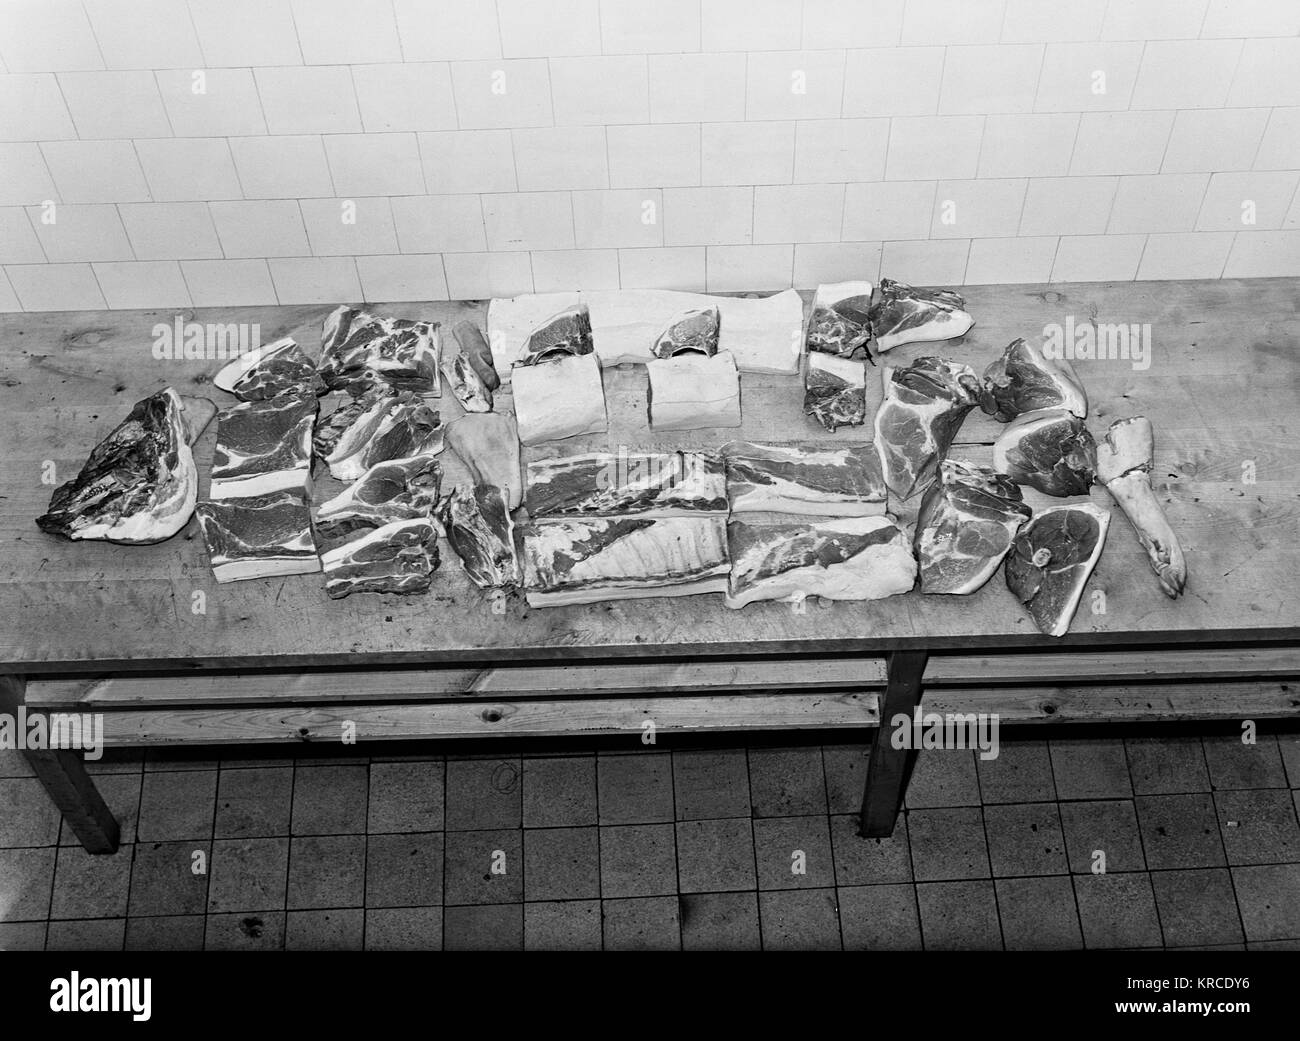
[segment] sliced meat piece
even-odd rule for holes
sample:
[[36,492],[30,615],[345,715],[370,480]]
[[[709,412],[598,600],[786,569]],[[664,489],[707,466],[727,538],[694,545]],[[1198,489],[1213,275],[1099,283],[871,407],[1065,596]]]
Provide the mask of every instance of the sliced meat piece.
[[362,310],[340,306],[324,322],[321,356],[317,369],[326,386],[333,390],[345,390],[357,397],[376,383],[388,383],[396,389],[421,394],[440,394],[439,372],[441,349],[437,323],[372,315]]
[[513,371],[514,408],[521,442],[529,446],[579,435],[602,432],[607,429],[606,405],[599,361],[593,354],[567,355],[540,364],[517,366]]
[[[346,437],[340,441],[327,461],[332,476],[337,480],[349,482],[357,480],[371,467],[383,461],[427,454],[437,454],[443,450],[444,429],[439,414],[414,395],[404,393],[382,400],[381,405],[387,409],[373,426],[368,425],[364,439]],[[343,453],[353,448],[349,455]]]
[[801,601],[810,595],[832,600],[875,600],[910,591],[916,579],[916,565],[906,533],[887,516],[838,518],[822,522],[759,524],[734,519],[728,526],[729,550],[732,562],[726,606],[737,609],[759,600]]
[[453,334],[460,348],[460,354],[466,358],[488,390],[493,391],[499,387],[500,380],[493,363],[492,353],[488,344],[477,324],[469,321],[462,321],[453,328]]
[[523,563],[527,602],[535,607],[725,591],[729,566],[724,516],[710,516],[649,519],[642,517],[593,518],[533,522],[523,530]]
[[463,488],[456,490],[443,501],[439,510],[439,520],[453,549],[461,560],[466,574],[480,588],[508,588],[519,583],[518,566],[514,544],[514,526],[501,488],[479,485],[472,490]]
[[871,309],[870,322],[875,350],[879,353],[907,343],[951,339],[965,334],[975,324],[972,316],[964,310],[964,299],[957,293],[944,289],[921,289],[884,277],[879,283],[880,299]]
[[1008,587],[1025,605],[1036,626],[1047,635],[1059,637],[1067,632],[1086,584],[1103,550],[1110,518],[1109,511],[1090,503],[1052,507],[1040,511],[1016,537],[1006,561],[1005,573]]
[[692,353],[713,356],[718,352],[721,313],[717,306],[690,309],[673,319],[655,341],[651,349],[653,356],[658,359],[667,359],[683,353]]
[[819,352],[846,358],[858,355],[869,357],[868,346],[871,336],[870,314],[873,290],[872,284],[865,280],[818,285],[814,298],[806,336],[806,345],[809,352]]
[[1176,599],[1184,589],[1187,578],[1186,563],[1180,543],[1151,487],[1150,475],[1154,454],[1154,436],[1151,422],[1143,416],[1113,421],[1106,435],[1096,448],[1096,475],[1119,504],[1132,525],[1165,594]]
[[735,427],[741,424],[740,381],[734,359],[728,351],[711,356],[696,354],[681,354],[675,357],[653,360],[647,364],[649,425],[653,431],[664,431]]
[[198,504],[197,511],[216,580],[220,583],[259,578],[318,572],[321,566],[313,539],[309,507],[301,489],[286,489],[262,495],[207,501]]
[[1015,536],[1033,514],[1023,501],[1019,487],[1010,479],[990,469],[945,459],[940,465],[939,479],[925,494],[918,515],[914,545],[920,568],[920,591],[929,594],[970,594],[982,587],[1002,563]]
[[1064,410],[1051,410],[1024,415],[1011,422],[995,442],[993,452],[993,468],[1020,484],[1032,487],[1046,494],[1061,497],[1087,494],[1095,479],[1096,443],[1082,420]]
[[875,418],[875,444],[880,455],[884,477],[889,489],[902,500],[925,490],[933,479],[965,417],[978,401],[979,380],[969,366],[947,362],[935,357],[921,357],[905,368],[882,366],[883,397]]
[[1002,422],[1008,422],[1026,413],[1050,409],[1063,409],[1082,419],[1086,419],[1088,412],[1086,392],[1067,359],[1048,359],[1039,348],[1031,346],[1023,339],[1017,339],[1008,345],[1001,357],[989,365],[984,373],[980,403],[982,410]]
[[444,362],[443,374],[450,386],[454,395],[466,412],[475,413],[491,412],[493,405],[492,393],[483,382],[475,369],[464,354],[458,354],[450,363]]
[[313,428],[319,403],[313,394],[285,393],[275,398],[242,402],[219,412],[216,442],[211,470],[210,499],[263,495],[282,489],[306,490],[310,476]]
[[866,411],[865,366],[860,359],[846,358],[818,352],[810,352],[807,357],[803,413],[812,417],[828,430],[833,432],[842,426],[858,426],[864,424]]
[[586,304],[577,304],[554,315],[542,323],[529,334],[522,356],[516,362],[516,366],[530,366],[563,357],[593,354],[595,350],[589,311]]
[[377,384],[365,390],[359,398],[349,396],[330,412],[319,417],[314,429],[312,442],[315,455],[319,461],[327,461],[343,443],[342,455],[351,454],[365,439],[389,408],[383,400],[395,396],[397,392],[387,384]]
[[519,507],[523,494],[518,433],[514,419],[506,415],[490,413],[465,415],[449,424],[445,437],[446,443],[465,465],[475,484],[502,487],[505,491],[509,508],[513,511]]
[[634,514],[649,517],[687,516],[713,512],[727,513],[726,482],[721,458],[712,454],[678,451],[662,453],[598,453],[535,461],[528,464],[525,503],[530,517],[619,515]]
[[439,565],[436,530],[430,518],[416,518],[396,522],[371,530],[323,554],[321,560],[327,594],[334,600],[362,592],[406,594],[425,592],[430,586],[433,573]]
[[434,455],[426,454],[380,462],[373,466],[346,490],[319,505],[315,513],[316,532],[321,539],[331,541],[346,537],[359,530],[377,528],[399,521],[429,517],[439,498],[442,470]]
[[213,385],[246,401],[270,399],[286,392],[318,394],[325,392],[325,386],[317,371],[316,364],[292,338],[284,338],[271,344],[259,347],[242,355],[222,368],[213,379]]
[[159,543],[180,531],[193,515],[197,498],[198,473],[189,444],[181,397],[170,387],[136,403],[126,418],[93,449],[76,477],[55,489],[45,513],[35,520],[41,530],[73,540],[101,540],[129,544]]
[[888,496],[876,451],[871,444],[828,447],[816,445],[764,445],[733,441],[723,447],[728,497],[732,513],[771,512],[825,516],[864,516],[884,514]]

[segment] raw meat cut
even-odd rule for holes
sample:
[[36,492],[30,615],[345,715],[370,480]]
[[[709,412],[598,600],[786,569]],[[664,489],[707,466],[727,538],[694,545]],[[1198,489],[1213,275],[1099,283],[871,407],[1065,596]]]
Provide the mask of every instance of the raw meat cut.
[[723,447],[729,504],[732,512],[774,512],[833,517],[880,515],[886,511],[887,495],[876,450],[871,444],[838,446],[776,446],[733,441]]
[[964,310],[964,299],[954,291],[941,289],[920,289],[885,277],[879,283],[880,299],[871,309],[870,322],[874,345],[878,353],[906,343],[951,339],[965,334],[974,324],[972,316]]
[[328,414],[320,416],[315,426],[312,443],[316,458],[323,462],[333,455],[341,442],[350,442],[352,446],[344,450],[344,455],[349,454],[361,443],[386,412],[388,405],[383,402],[397,393],[391,386],[380,383],[368,388],[358,398],[349,396]]
[[196,508],[198,473],[188,440],[181,397],[170,387],[136,403],[126,418],[93,449],[76,477],[55,489],[45,513],[35,521],[42,531],[74,540],[102,540],[130,544],[149,544],[163,541],[183,529]]
[[1061,497],[1087,494],[1095,478],[1096,456],[1095,441],[1081,419],[1064,410],[1049,410],[1024,415],[1010,423],[996,441],[993,450],[993,468],[1020,484],[1032,487],[1046,494]]
[[470,364],[488,390],[496,390],[500,384],[500,379],[494,367],[491,350],[477,324],[467,321],[462,321],[453,328],[453,334],[460,348],[461,355],[467,358]]
[[839,283],[818,285],[814,298],[806,338],[808,352],[819,352],[846,358],[859,354],[869,358],[868,343],[871,337],[870,313],[873,289],[872,284],[866,281],[852,281]]
[[302,489],[282,489],[268,494],[199,502],[197,511],[216,580],[220,583],[259,578],[319,572],[321,566],[313,539],[308,505]]
[[1025,605],[1036,626],[1047,635],[1059,637],[1067,632],[1086,584],[1102,552],[1110,519],[1110,512],[1091,503],[1050,507],[1040,511],[1016,537],[1006,561],[1005,572],[1008,587]]
[[513,392],[515,413],[521,442],[528,446],[584,434],[603,432],[608,426],[600,363],[593,354],[565,356],[535,365],[518,366],[513,371]]
[[973,466],[953,460],[945,460],[940,464],[939,479],[925,494],[918,514],[914,546],[920,567],[920,589],[927,594],[970,594],[981,588],[1002,563],[1016,534],[1032,515],[1032,510],[1024,503],[1019,487],[1005,476],[984,467]]
[[341,306],[325,319],[318,370],[327,387],[333,390],[346,390],[356,397],[376,382],[388,383],[396,389],[436,395],[440,393],[439,373],[441,350],[437,323],[372,315],[362,310]]
[[578,304],[554,315],[539,325],[528,337],[523,355],[515,362],[516,366],[530,366],[568,356],[592,355],[595,351],[589,311],[585,304]]
[[466,466],[475,484],[484,484],[505,489],[508,507],[513,511],[519,507],[523,494],[518,433],[514,419],[506,415],[490,413],[466,415],[452,422],[447,428],[446,443]]
[[331,475],[338,480],[348,482],[358,480],[367,469],[382,461],[426,454],[436,454],[442,451],[444,430],[438,414],[414,395],[403,392],[395,396],[379,399],[369,412],[363,414],[337,443],[334,450],[326,459]]
[[429,517],[439,497],[442,474],[441,466],[431,453],[381,462],[373,466],[346,490],[319,505],[315,514],[316,532],[322,539],[333,540],[347,536],[360,529],[377,528],[397,521]]
[[219,412],[216,442],[211,470],[210,499],[263,495],[283,489],[305,490],[310,479],[312,431],[318,408],[317,398],[311,393],[284,393],[275,398],[242,402]]
[[180,395],[183,412],[182,416],[189,445],[193,446],[219,411],[217,407],[209,398],[184,395]]
[[1106,436],[1096,447],[1096,477],[1111,493],[1131,523],[1165,594],[1176,599],[1184,589],[1187,578],[1186,563],[1180,543],[1151,487],[1150,474],[1154,453],[1154,437],[1151,422],[1143,416],[1113,421]]
[[450,385],[454,395],[466,412],[477,413],[490,412],[494,406],[492,394],[464,354],[459,354],[449,363],[444,362],[444,376]]
[[461,560],[466,574],[479,588],[503,588],[517,585],[519,580],[511,516],[500,488],[483,485],[472,489],[457,489],[443,501],[439,509],[439,520],[453,549]]
[[1068,360],[1047,358],[1040,349],[1032,346],[1023,339],[1015,339],[1005,350],[1001,357],[989,365],[984,372],[980,404],[983,411],[1002,422],[1008,422],[1023,414],[1049,409],[1064,409],[1083,420],[1089,414],[1086,393]]
[[886,515],[814,522],[765,525],[734,521],[728,526],[731,568],[726,606],[738,609],[758,600],[800,601],[811,595],[833,600],[875,600],[910,591],[916,579],[916,566],[906,534]]
[[651,349],[653,356],[658,359],[667,359],[682,353],[694,353],[712,356],[718,352],[720,321],[720,312],[717,306],[689,309],[673,320],[656,339]]
[[527,602],[535,607],[726,591],[729,566],[725,518],[719,514],[696,517],[651,518],[638,517],[590,518],[533,522],[523,530],[523,565]]
[[578,515],[590,516],[635,514],[649,517],[684,516],[712,512],[727,513],[726,481],[721,458],[712,454],[679,451],[660,453],[595,453],[535,461],[528,464],[525,504],[531,518]]
[[246,401],[269,399],[287,391],[316,394],[325,392],[324,384],[317,371],[316,364],[292,338],[285,338],[246,353],[224,366],[213,379],[213,385]]
[[370,531],[323,554],[320,562],[325,574],[325,589],[330,598],[337,599],[363,592],[408,594],[427,591],[439,562],[436,530],[431,518],[416,518],[395,522]]
[[875,417],[875,441],[881,460],[884,477],[889,489],[902,500],[928,487],[965,417],[978,400],[979,380],[969,366],[947,362],[935,357],[921,357],[905,368],[882,366],[883,398]]
[[808,352],[803,413],[814,418],[831,433],[843,426],[856,426],[864,424],[866,411],[865,366],[861,359],[845,358],[819,352]]
[[653,431],[667,431],[740,426],[741,422],[740,381],[734,359],[728,351],[710,356],[695,354],[680,354],[675,357],[651,360],[647,365],[648,385],[647,396],[649,425]]

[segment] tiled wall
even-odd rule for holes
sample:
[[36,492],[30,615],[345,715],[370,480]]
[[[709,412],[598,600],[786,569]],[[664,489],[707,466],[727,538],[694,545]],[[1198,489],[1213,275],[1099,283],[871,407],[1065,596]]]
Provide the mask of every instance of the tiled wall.
[[1300,275],[1300,1],[1268,0],[0,0],[0,310],[462,298],[575,288],[647,287],[758,291],[882,273],[921,284]]

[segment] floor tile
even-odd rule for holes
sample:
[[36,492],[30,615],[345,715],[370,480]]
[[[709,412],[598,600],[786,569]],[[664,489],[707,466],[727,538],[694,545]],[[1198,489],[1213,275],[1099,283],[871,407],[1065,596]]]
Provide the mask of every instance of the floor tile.
[[1226,863],[1213,801],[1209,794],[1193,794],[1139,797],[1135,802],[1148,868],[1153,870],[1221,866]]
[[218,786],[214,836],[218,838],[242,838],[288,836],[290,832],[290,819],[294,774],[292,766],[267,768],[229,769],[221,771]]
[[0,817],[0,848],[34,847],[55,845],[58,841],[60,815],[39,781],[33,777],[0,778],[0,805],[4,810]]
[[602,921],[604,950],[679,950],[681,946],[681,933],[678,896],[602,900]]
[[290,839],[280,838],[217,839],[213,844],[208,895],[208,911],[226,913],[279,910],[285,907],[290,849]]
[[[124,844],[133,843],[137,840],[137,822],[141,799],[143,776],[140,772],[132,773],[127,772],[98,775],[94,777],[95,786],[119,825],[119,841]],[[81,842],[64,821],[61,827],[59,841],[61,845],[81,847]]]
[[1107,873],[1145,870],[1147,866],[1134,803],[1128,799],[1063,803],[1059,806],[1069,864],[1069,871],[1082,874],[1102,870]]
[[1300,951],[1300,938],[1295,939],[1271,941],[1261,941],[1245,944],[1245,949],[1253,951]]
[[648,824],[601,828],[599,834],[601,895],[606,898],[669,895],[677,893],[677,872],[675,830],[673,824]]
[[209,874],[211,866],[211,848],[207,842],[137,842],[134,849],[128,912],[129,916],[202,914],[206,908]]
[[1074,875],[1073,881],[1085,946],[1092,949],[1158,947],[1162,941],[1150,876],[1145,873],[1109,873],[1102,875]]
[[1118,738],[1104,739],[1071,739],[1049,742],[1054,781],[1058,798],[1062,800],[1087,799],[1128,798],[1133,794],[1123,740]]
[[910,882],[913,878],[907,827],[907,814],[899,815],[893,834],[886,838],[863,838],[858,835],[859,817],[855,814],[831,816],[830,825],[837,883],[840,887],[884,883]]
[[922,946],[915,889],[911,884],[888,885],[842,886],[838,890],[839,917],[844,949],[857,951],[888,950],[921,950]]
[[991,760],[975,758],[982,801],[987,805],[999,803],[1024,803],[1054,800],[1056,796],[1048,745],[1046,741],[1017,740],[1001,740],[998,757]]
[[443,833],[371,835],[367,838],[365,900],[367,908],[404,908],[441,904],[443,896],[444,839]]
[[46,921],[33,921],[31,922],[0,922],[0,951],[40,951],[44,949],[46,936]]
[[367,821],[368,771],[365,765],[338,765],[332,766],[296,767],[293,792],[291,832],[295,836],[364,834]]
[[1243,942],[1244,937],[1235,895],[1228,870],[1220,868],[1152,872],[1151,878],[1166,946],[1176,947]]
[[1300,937],[1300,864],[1236,867],[1230,870],[1248,942],[1288,939]]
[[751,748],[748,752],[750,786],[753,817],[784,817],[827,813],[827,799],[821,747],[813,746],[794,748]]
[[193,747],[184,747],[171,746],[147,749],[144,753],[143,766],[144,772],[183,772],[192,770],[215,771],[218,767],[219,760],[213,755],[214,749],[205,746]]
[[144,774],[137,827],[137,840],[143,842],[162,842],[188,840],[208,840],[212,837],[218,774],[215,770],[194,770],[168,773],[148,773]]
[[445,762],[440,761],[376,762],[370,765],[367,830],[370,834],[389,833],[424,833],[443,830],[445,814]]
[[926,950],[1002,950],[1002,944],[994,887],[990,880],[919,883],[916,888],[924,946]]
[[204,948],[205,917],[201,915],[185,915],[136,918],[129,919],[126,925],[125,950],[154,951],[200,951]]
[[910,808],[927,808],[977,806],[981,804],[975,752],[968,749],[937,749],[924,751],[917,757],[916,765],[906,793],[906,805]]
[[745,749],[727,749],[719,751],[674,751],[673,758],[676,816],[679,821],[749,816],[751,809]]
[[958,880],[990,877],[990,867],[981,808],[975,807],[909,811],[907,824],[916,881]]
[[239,914],[211,914],[207,916],[204,943],[204,950],[250,951],[283,949],[285,934],[285,912],[258,912]]
[[294,837],[291,842],[287,892],[287,907],[292,910],[301,909],[359,907],[363,904],[366,839],[364,835]]
[[1259,735],[1253,744],[1244,744],[1239,735],[1223,735],[1203,738],[1203,745],[1213,787],[1217,790],[1288,787],[1285,770],[1275,737],[1271,735]]
[[100,760],[86,760],[85,765],[88,773],[96,777],[111,774],[134,773],[142,773],[144,768],[144,751],[140,749],[109,748],[104,750]]
[[57,856],[50,917],[57,919],[90,918],[117,918],[126,916],[134,847],[124,846],[111,856],[90,854],[80,847],[60,847]]
[[571,901],[528,903],[524,905],[524,949],[535,951],[563,951],[576,950],[599,951],[602,947],[602,922],[600,900],[577,900]]
[[756,888],[755,866],[751,824],[749,818],[682,822],[676,824],[680,893],[747,890]]
[[46,938],[46,951],[122,951],[124,944],[126,919],[121,918],[109,919],[88,919],[53,921],[49,923]]
[[523,764],[522,812],[524,828],[569,827],[591,826],[597,824],[596,781],[596,759],[592,757],[526,758]]
[[1082,936],[1073,888],[1069,876],[1018,878],[999,878],[995,884],[1004,943],[1007,950],[1049,950],[1078,949],[1082,947]]
[[288,911],[287,916],[284,945],[286,950],[327,951],[354,951],[363,949],[364,925],[364,912],[358,908],[350,909],[304,910]]
[[1286,863],[1300,861],[1300,828],[1297,824],[1296,808],[1290,791],[1285,789],[1260,790],[1218,790],[1214,796],[1223,842],[1229,865],[1249,865],[1271,863]]
[[449,760],[447,764],[446,787],[446,829],[453,830],[517,828],[522,825],[522,763],[520,759],[489,758],[474,760]]
[[524,868],[523,833],[518,828],[488,831],[448,832],[445,837],[445,902],[449,905],[476,904],[505,904],[523,901]]
[[35,776],[24,753],[18,749],[10,748],[0,748],[0,778],[31,778]]
[[860,813],[863,796],[868,760],[869,747],[861,744],[823,746],[823,763],[825,773],[830,814]]
[[759,890],[826,889],[834,886],[835,878],[831,840],[826,815],[760,819],[753,821],[753,832]]
[[1280,754],[1282,758],[1289,786],[1294,789],[1300,789],[1300,733],[1289,733],[1276,736]]
[[680,898],[681,940],[683,950],[712,951],[756,951],[762,948],[757,894],[752,892],[686,894]]
[[523,904],[446,907],[444,911],[444,949],[450,951],[484,950],[493,951],[521,950],[523,946]]
[[598,784],[599,824],[667,823],[674,820],[674,801],[671,752],[620,755],[598,755],[596,760]]
[[835,889],[812,889],[812,890],[759,892],[759,904],[763,949],[769,951],[794,950],[838,950],[842,947]]
[[396,951],[436,951],[442,949],[443,911],[441,906],[367,909],[365,913],[365,950]]
[[1067,870],[1066,849],[1057,803],[1002,804],[985,807],[984,814],[992,872],[997,877],[1064,874]]
[[594,899],[600,896],[598,833],[596,827],[578,828],[532,829],[524,831],[524,894],[527,901]]
[[1203,746],[1200,737],[1161,737],[1125,738],[1125,745],[1134,791],[1138,795],[1193,793],[1210,791],[1210,784]]

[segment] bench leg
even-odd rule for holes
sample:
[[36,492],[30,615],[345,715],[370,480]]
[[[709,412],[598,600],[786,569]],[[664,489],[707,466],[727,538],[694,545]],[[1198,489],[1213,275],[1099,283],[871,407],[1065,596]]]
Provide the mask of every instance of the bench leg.
[[893,717],[901,713],[910,717],[920,701],[922,690],[922,678],[928,655],[927,651],[898,651],[888,654],[886,686],[880,701],[880,720],[869,761],[860,819],[859,835],[864,838],[888,837],[892,834],[916,752],[894,748],[891,743]]
[[[93,853],[115,853],[118,847],[120,832],[118,823],[100,795],[86,769],[81,754],[67,749],[24,749],[24,753],[34,772],[68,825],[87,851]],[[25,682],[21,677],[0,675],[0,709],[15,720],[24,699]]]

